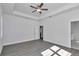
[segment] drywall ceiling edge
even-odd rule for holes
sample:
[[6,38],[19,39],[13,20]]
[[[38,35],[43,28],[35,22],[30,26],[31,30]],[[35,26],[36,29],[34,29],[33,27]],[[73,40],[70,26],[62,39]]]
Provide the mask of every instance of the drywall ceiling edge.
[[33,16],[31,16],[27,14],[17,11],[14,11],[13,14],[16,15],[17,15],[29,18],[36,20],[38,20],[38,18]]

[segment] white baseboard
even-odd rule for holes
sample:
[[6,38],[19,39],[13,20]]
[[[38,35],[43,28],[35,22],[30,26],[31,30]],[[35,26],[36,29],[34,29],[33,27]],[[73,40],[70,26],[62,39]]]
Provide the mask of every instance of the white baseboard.
[[43,40],[54,44],[56,44],[64,47],[71,48],[71,47],[61,44],[52,42],[48,40]]
[[12,42],[8,43],[4,43],[3,46],[12,45],[12,44],[16,44],[29,41],[36,40],[38,39],[33,39],[35,38],[31,39],[20,41]]

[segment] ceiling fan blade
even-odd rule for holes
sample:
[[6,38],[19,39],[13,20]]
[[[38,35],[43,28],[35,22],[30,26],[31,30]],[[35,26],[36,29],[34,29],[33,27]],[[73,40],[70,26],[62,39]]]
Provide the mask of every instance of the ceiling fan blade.
[[38,10],[34,10],[33,12],[32,10],[32,13],[37,11]]
[[40,9],[43,5],[43,3],[42,3],[39,5]]
[[47,9],[40,9],[43,10],[49,10]]
[[37,9],[37,7],[31,6],[30,7]]
[[43,12],[40,11],[39,13],[41,14]]

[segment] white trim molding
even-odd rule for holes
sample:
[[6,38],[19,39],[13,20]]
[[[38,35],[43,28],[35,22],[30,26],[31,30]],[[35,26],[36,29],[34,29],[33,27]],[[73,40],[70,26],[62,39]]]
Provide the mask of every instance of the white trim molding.
[[33,16],[28,15],[24,13],[18,11],[14,11],[13,14],[16,15],[22,16],[25,17],[36,20],[38,20],[38,18]]
[[[68,22],[69,26],[69,38],[71,44],[71,36],[72,38],[71,31],[71,23],[74,22],[79,21],[79,19],[74,19],[76,18],[69,20],[69,24]],[[70,46],[72,49],[71,45]]]
[[3,43],[3,47],[4,46],[15,44],[26,42],[34,40],[38,40],[33,38],[32,39],[28,39],[27,41],[27,39],[22,41],[13,42],[7,43]]

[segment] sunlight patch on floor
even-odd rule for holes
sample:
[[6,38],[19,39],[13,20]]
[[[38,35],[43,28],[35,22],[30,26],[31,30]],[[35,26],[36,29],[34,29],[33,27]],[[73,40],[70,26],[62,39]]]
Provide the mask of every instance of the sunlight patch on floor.
[[43,56],[50,56],[55,53],[49,49],[46,50],[41,53]]
[[41,53],[43,56],[71,56],[71,53],[65,50],[60,48],[61,47],[55,46],[54,46],[50,47],[50,48],[46,50]]

